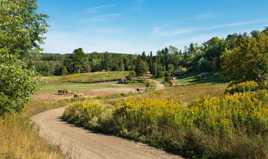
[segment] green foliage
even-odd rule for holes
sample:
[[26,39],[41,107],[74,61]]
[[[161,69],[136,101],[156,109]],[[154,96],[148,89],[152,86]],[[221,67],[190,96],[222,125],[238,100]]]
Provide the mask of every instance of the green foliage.
[[31,95],[32,95],[36,85],[33,71],[28,70],[24,67],[22,63],[11,56],[5,56],[1,55],[0,58],[0,111],[0,115],[2,115],[7,112],[18,112],[22,110],[26,102],[29,101]]
[[22,58],[27,56],[35,49],[39,49],[39,45],[43,39],[43,35],[47,29],[46,19],[46,15],[41,14],[37,13],[37,5],[35,0],[0,0],[0,59],[0,115],[9,112],[18,112],[22,110],[25,104],[29,99],[35,88],[35,83],[34,74],[31,70],[27,70],[26,67],[22,61],[17,60],[17,58]]
[[225,91],[225,93],[229,93],[231,94],[236,93],[240,93],[238,92],[242,93],[256,91],[259,87],[258,83],[257,83],[254,81],[245,81],[247,82],[236,83],[232,83],[229,85],[228,86]]
[[154,91],[156,88],[157,87],[155,81],[151,80],[145,80],[144,82],[146,89],[146,91]]
[[147,73],[148,71],[148,67],[146,63],[147,62],[145,62],[140,58],[138,58],[135,65],[135,72],[137,76],[141,76]]
[[87,57],[82,48],[78,48],[80,49],[75,49],[73,53],[74,54],[71,54],[69,58],[65,59],[64,64],[64,65],[68,70],[69,73],[75,73],[86,72],[90,72],[91,69],[87,62],[88,62],[88,61]]
[[171,79],[172,81],[172,77],[170,72],[165,72],[164,81],[168,83],[170,82]]
[[129,72],[129,73],[126,77],[126,78],[128,81],[132,81],[133,79],[136,75],[137,74],[133,71]]
[[114,107],[104,108],[99,105],[97,106],[91,102],[75,105],[69,108],[65,113],[65,119],[83,126],[88,125],[87,128],[100,130],[107,133],[112,133],[120,136],[129,138],[147,143],[157,147],[172,151],[193,158],[216,158],[221,159],[226,158],[235,159],[239,158],[248,159],[266,159],[268,152],[267,144],[268,112],[267,107],[263,105],[262,98],[259,94],[249,93],[229,95],[222,97],[205,97],[191,104],[187,107],[182,106],[178,100],[169,98],[130,98],[123,100],[114,103]]
[[39,44],[43,42],[43,35],[47,30],[46,15],[37,13],[37,5],[35,0],[1,0],[0,3],[0,48],[5,49],[5,53],[18,55],[22,57],[30,52],[34,48],[39,48]]
[[258,82],[261,83],[265,80],[265,75],[268,71],[268,52],[267,48],[268,44],[268,36],[264,33],[259,33],[256,35],[240,37],[239,36],[238,41],[234,47],[235,48],[227,49],[225,52],[222,57],[222,73],[224,77],[230,80],[239,81],[246,81],[253,80]]
[[216,37],[214,37],[202,44],[191,44],[183,50],[180,50],[172,46],[157,51],[155,55],[151,52],[147,55],[144,51],[141,55],[126,55],[104,52],[106,53],[98,53],[84,54],[82,49],[76,49],[73,54],[57,55],[45,54],[39,59],[34,59],[36,63],[33,64],[39,66],[37,70],[45,75],[58,74],[58,70],[57,65],[63,65],[68,69],[68,73],[79,72],[113,71],[135,71],[138,76],[141,76],[149,70],[153,76],[159,78],[164,77],[166,71],[172,75],[181,76],[186,74],[203,73],[220,73],[224,80],[238,82],[252,80],[256,81],[260,84],[264,85],[265,76],[267,76],[268,66],[268,46],[268,35],[267,30],[261,31],[254,31],[250,34],[234,34],[228,35],[225,39]]
[[92,53],[88,54],[84,53],[80,48],[75,50],[76,53],[70,54],[40,54],[40,56],[34,57],[32,60],[32,64],[39,73],[46,76],[51,75],[58,75],[75,73],[79,72],[82,73],[92,72],[109,71],[134,71],[134,62],[136,58],[136,55],[121,54],[113,53]]
[[98,130],[102,130],[106,128],[104,126],[106,121],[108,120],[112,120],[110,119],[111,115],[111,109],[107,108],[101,103],[97,101],[91,100],[86,100],[88,101],[78,102],[77,102],[70,107],[68,107],[65,111],[62,118],[69,122],[82,126],[89,129]]

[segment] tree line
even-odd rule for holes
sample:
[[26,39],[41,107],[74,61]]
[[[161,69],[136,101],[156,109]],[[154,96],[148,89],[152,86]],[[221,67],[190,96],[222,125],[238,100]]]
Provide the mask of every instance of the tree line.
[[226,80],[246,81],[247,80],[264,81],[266,75],[268,70],[268,28],[261,31],[253,31],[250,33],[237,34],[237,33],[229,35],[225,38],[214,37],[201,44],[195,44],[193,43],[181,50],[172,46],[165,48],[154,53],[153,52],[147,53],[144,52],[138,55],[132,54],[100,53],[95,53],[87,54],[80,48],[74,50],[72,54],[42,54],[33,60],[33,65],[37,71],[44,75],[61,75],[73,73],[104,71],[135,71],[136,75],[140,76],[148,72],[150,72],[155,78],[178,76],[189,73],[200,73],[204,72],[209,73],[216,73],[221,75]]
[[101,71],[130,71],[134,70],[135,64],[134,62],[137,56],[132,54],[112,53],[107,52],[103,53],[92,53],[88,54],[84,52],[82,48],[79,48],[74,50],[72,54],[50,54],[46,53],[37,55],[36,57],[32,58],[30,65],[34,68],[42,75],[62,75],[76,73],[94,72]]
[[154,56],[152,52],[148,54],[143,53],[137,57],[138,62],[135,64],[144,65],[144,71],[149,70],[155,77],[172,76],[178,76],[187,73],[202,73],[202,72],[219,74],[223,79],[231,81],[242,81],[253,80],[262,83],[267,76],[268,70],[268,28],[261,31],[253,31],[250,33],[237,34],[237,33],[229,35],[225,38],[214,37],[207,41],[201,44],[191,44],[183,50],[180,50],[172,46],[168,47],[156,52]]

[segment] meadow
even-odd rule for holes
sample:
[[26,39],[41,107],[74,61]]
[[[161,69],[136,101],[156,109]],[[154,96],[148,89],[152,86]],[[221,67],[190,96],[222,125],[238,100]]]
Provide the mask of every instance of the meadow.
[[[107,101],[94,99],[76,102],[66,109],[62,118],[69,122],[98,132],[112,134],[134,140],[146,143],[151,145],[189,158],[218,159],[226,159],[224,158],[236,159],[240,158],[247,159],[265,159],[268,155],[267,139],[268,121],[267,115],[268,98],[268,94],[267,90],[260,90],[256,92],[246,92],[231,94],[224,94],[228,83],[210,82],[203,82],[197,83],[187,82],[187,84],[145,94],[141,96],[132,96],[125,99],[114,100],[107,105]],[[188,79],[179,79],[179,81],[185,81]]]
[[105,88],[130,88],[139,87],[143,87],[145,86],[141,83],[132,83],[125,85],[121,85],[117,84],[117,80],[118,80],[128,75],[128,72],[120,71],[117,71],[113,72],[104,72],[86,73],[74,74],[63,76],[51,76],[41,77],[40,80],[40,86],[37,91],[36,94],[53,94],[57,93],[58,90],[65,89],[69,90],[75,93],[86,93],[91,90]]

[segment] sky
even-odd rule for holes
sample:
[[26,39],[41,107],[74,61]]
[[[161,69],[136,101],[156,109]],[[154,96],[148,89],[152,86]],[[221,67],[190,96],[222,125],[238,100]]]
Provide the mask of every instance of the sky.
[[82,48],[87,52],[94,52],[92,51],[105,52],[103,51],[126,53],[140,53],[143,51],[156,51],[171,45],[182,49],[187,45],[191,43],[202,43],[214,36],[223,37],[232,33],[240,33],[263,29],[268,26],[268,0],[38,0],[39,12],[47,14],[49,17],[48,21],[49,27],[44,46],[42,45],[44,52],[63,53],[69,53],[78,48]]

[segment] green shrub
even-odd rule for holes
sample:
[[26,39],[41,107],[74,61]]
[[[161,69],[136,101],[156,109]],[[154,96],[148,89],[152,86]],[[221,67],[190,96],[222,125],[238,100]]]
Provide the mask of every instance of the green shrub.
[[254,81],[245,81],[247,82],[237,83],[232,83],[226,88],[225,93],[233,94],[234,93],[240,93],[238,92],[242,93],[256,91],[259,87],[258,83]]
[[108,112],[111,112],[108,108],[104,106],[100,103],[98,101],[90,100],[86,100],[88,101],[78,102],[77,102],[70,107],[66,109],[63,115],[63,119],[74,124],[85,127],[86,128],[96,130],[101,130],[104,125],[104,121],[109,119],[110,113]]
[[156,89],[156,83],[152,80],[145,80],[144,82],[146,89],[146,91],[152,91]]
[[0,56],[0,110],[0,115],[2,115],[7,112],[17,112],[21,111],[26,103],[30,98],[31,94],[32,95],[35,88],[36,84],[34,77],[34,72],[31,71],[25,68],[22,62],[19,61],[12,57],[10,57]]

